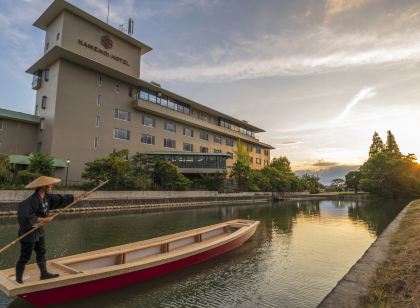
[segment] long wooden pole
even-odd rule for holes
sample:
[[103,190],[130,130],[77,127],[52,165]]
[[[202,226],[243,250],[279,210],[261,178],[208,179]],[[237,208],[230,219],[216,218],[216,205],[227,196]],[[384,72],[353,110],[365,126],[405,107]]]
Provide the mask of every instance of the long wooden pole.
[[[67,209],[71,207],[81,200],[94,192],[107,183],[108,183],[108,180],[101,183],[97,186],[91,190],[83,194],[77,198],[71,203],[65,207],[61,209],[59,209],[54,215],[50,216],[54,218],[59,215]],[[23,234],[7,245],[0,249],[0,254],[27,236],[47,223],[48,222],[40,222],[33,226],[30,230]]]

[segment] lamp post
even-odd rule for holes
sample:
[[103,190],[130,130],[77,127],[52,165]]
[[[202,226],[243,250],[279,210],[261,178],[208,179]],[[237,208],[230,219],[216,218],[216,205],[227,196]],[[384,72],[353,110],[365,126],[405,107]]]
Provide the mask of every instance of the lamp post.
[[68,173],[70,162],[70,161],[68,158],[66,161],[66,176],[65,183],[67,187],[68,181]]

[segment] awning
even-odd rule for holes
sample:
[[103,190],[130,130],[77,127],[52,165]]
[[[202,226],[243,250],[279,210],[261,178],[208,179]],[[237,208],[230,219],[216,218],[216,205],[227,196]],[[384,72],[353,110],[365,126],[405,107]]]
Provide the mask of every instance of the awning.
[[[25,165],[29,165],[30,163],[29,158],[30,160],[31,155],[23,155],[11,154],[13,155],[9,155],[9,162],[10,164]],[[60,168],[64,168],[66,167],[66,163],[62,160],[57,158],[53,158],[53,167]]]

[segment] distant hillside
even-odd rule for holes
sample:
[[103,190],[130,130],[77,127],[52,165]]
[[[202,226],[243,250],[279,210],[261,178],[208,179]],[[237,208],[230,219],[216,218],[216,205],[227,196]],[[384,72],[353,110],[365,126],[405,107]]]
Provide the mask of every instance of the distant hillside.
[[336,178],[345,179],[346,174],[351,171],[356,170],[361,166],[358,165],[337,165],[339,166],[334,166],[316,171],[299,170],[294,172],[299,176],[300,176],[308,172],[309,173],[315,173],[319,176],[320,180],[321,183],[325,185],[329,185],[333,179],[338,179]]

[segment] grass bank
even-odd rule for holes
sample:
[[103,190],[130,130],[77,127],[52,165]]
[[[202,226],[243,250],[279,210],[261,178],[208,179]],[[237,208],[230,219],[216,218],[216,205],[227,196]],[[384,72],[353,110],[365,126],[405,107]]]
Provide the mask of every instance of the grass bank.
[[414,202],[408,210],[398,230],[392,237],[387,261],[382,264],[378,269],[376,275],[369,285],[369,295],[364,298],[362,302],[364,307],[420,307],[420,199]]

